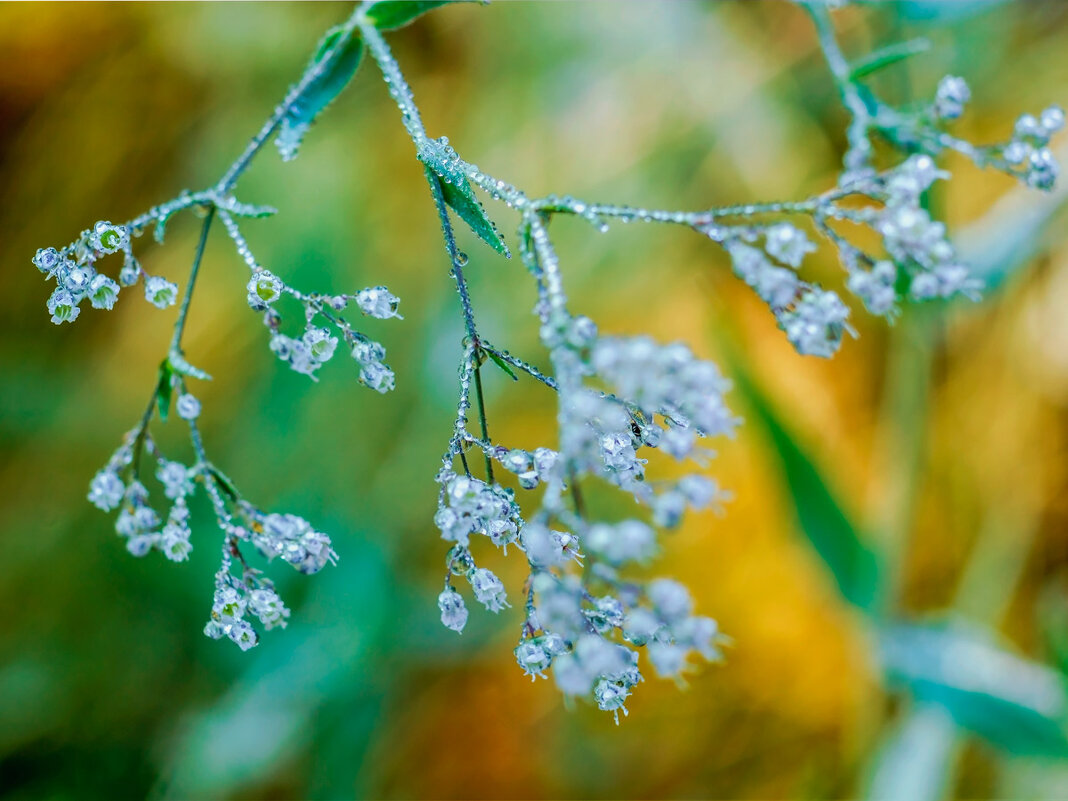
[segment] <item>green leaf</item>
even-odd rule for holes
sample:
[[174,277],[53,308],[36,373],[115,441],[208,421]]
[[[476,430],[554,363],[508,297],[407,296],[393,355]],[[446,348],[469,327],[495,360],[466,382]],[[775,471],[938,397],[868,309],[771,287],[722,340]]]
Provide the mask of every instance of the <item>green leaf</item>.
[[1056,672],[1040,664],[1021,658],[998,646],[987,631],[956,625],[931,625],[900,623],[884,627],[879,634],[879,648],[884,670],[890,683],[905,687],[920,701],[939,705],[948,711],[958,725],[1015,754],[1068,756],[1065,722],[1068,717],[1068,702],[1063,681]]
[[232,500],[236,501],[241,498],[235,486],[230,478],[219,470],[213,465],[208,464],[208,471],[220,487]]
[[376,3],[367,10],[366,15],[378,30],[393,30],[407,25],[423,14],[435,8],[448,4],[451,0],[384,0]]
[[285,162],[296,156],[304,135],[318,114],[333,101],[349,82],[358,68],[363,54],[363,42],[357,30],[348,30],[343,26],[336,26],[328,31],[321,41],[309,65],[309,69],[320,63],[329,55],[331,59],[324,72],[308,85],[283,119],[275,142]]
[[930,41],[924,38],[916,38],[884,47],[870,54],[853,65],[850,74],[850,80],[854,81],[889,66],[913,55],[929,50],[931,45]]
[[166,422],[169,413],[169,409],[173,390],[173,385],[172,378],[173,374],[169,359],[164,359],[161,363],[159,369],[159,375],[156,392],[156,398],[159,414],[161,421]]
[[484,351],[497,366],[511,377],[515,381],[519,381],[518,376],[507,362],[502,359],[495,353],[491,351],[485,350]]
[[784,425],[769,401],[762,393],[742,366],[741,358],[733,357],[729,359],[734,377],[750,408],[768,433],[784,477],[797,521],[802,531],[832,573],[842,595],[847,601],[864,610],[871,611],[880,595],[880,564],[875,552],[866,544],[857,527],[843,510],[812,460]]
[[437,179],[445,201],[470,228],[480,238],[501,254],[510,257],[509,251],[494,223],[490,220],[455,158],[445,144],[436,140],[426,139],[420,147],[419,158]]

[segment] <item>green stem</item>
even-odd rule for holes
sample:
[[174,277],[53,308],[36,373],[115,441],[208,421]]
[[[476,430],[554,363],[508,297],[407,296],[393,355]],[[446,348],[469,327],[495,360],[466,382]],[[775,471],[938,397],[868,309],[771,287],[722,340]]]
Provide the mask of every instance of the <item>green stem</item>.
[[192,266],[186,289],[175,325],[174,331],[170,347],[170,352],[181,354],[181,339],[183,334],[189,307],[205,249],[209,230],[216,211],[214,204],[209,209],[205,217],[197,247],[195,252]]
[[[476,393],[476,399],[478,408],[481,432],[483,439],[488,442],[490,441],[484,400],[479,360],[481,356],[477,349],[476,345],[474,374]],[[484,454],[487,478],[490,483],[494,483],[494,476],[493,472],[492,461],[488,453]]]

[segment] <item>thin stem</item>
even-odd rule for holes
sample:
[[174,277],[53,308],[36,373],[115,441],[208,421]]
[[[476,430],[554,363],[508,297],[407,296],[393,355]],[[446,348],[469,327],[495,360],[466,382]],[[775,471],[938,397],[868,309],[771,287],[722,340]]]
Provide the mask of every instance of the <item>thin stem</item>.
[[466,258],[461,256],[456,244],[454,232],[449,218],[447,206],[437,176],[426,166],[424,170],[439,217],[446,248],[452,264],[451,272],[456,283],[461,302],[461,307],[467,334],[472,340],[477,349],[478,343],[478,335],[473,312],[473,308],[463,270]]
[[[476,398],[478,409],[482,438],[488,442],[491,436],[489,436],[481,376],[481,366],[479,363],[480,355],[477,351],[474,355],[475,361],[474,375],[476,392]],[[494,483],[494,478],[492,462],[488,454],[484,453],[485,465],[486,469],[487,479],[490,483]]]
[[838,44],[830,13],[824,5],[805,1],[804,5],[815,26],[819,43],[838,88],[844,104],[853,117],[846,134],[851,149],[846,155],[846,166],[852,169],[866,164],[871,152],[871,144],[867,135],[872,122],[872,117],[855,81],[851,78],[852,70]]
[[170,347],[171,352],[181,354],[181,341],[191,300],[205,249],[208,235],[216,210],[215,206],[211,206],[206,214],[201,231],[185,293],[178,314]]
[[135,435],[132,450],[131,473],[134,480],[138,480],[140,469],[141,455],[147,434],[147,430],[156,408],[159,388],[158,383],[135,430]]
[[411,138],[418,148],[427,137],[418,108],[415,103],[413,94],[402,72],[387,43],[375,26],[368,21],[362,20],[359,24],[361,34],[368,49],[380,69],[389,88],[389,92],[402,113],[402,121]]

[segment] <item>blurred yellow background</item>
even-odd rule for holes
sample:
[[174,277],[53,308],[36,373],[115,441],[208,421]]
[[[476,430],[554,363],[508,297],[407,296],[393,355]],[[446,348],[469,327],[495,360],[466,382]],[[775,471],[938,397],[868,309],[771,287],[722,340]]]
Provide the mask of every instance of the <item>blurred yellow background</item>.
[[[293,620],[248,654],[203,636],[219,542],[206,503],[195,507],[192,561],[130,558],[107,517],[84,501],[88,481],[137,419],[152,390],[174,319],[129,293],[110,314],[87,309],[74,325],[52,326],[44,307],[49,292],[29,260],[38,247],[63,245],[97,219],[126,220],[181,190],[206,187],[224,171],[300,71],[323,30],[347,16],[345,4],[33,4],[0,7],[0,228],[3,232],[0,344],[0,794],[9,799],[222,798],[842,798],[866,794],[879,750],[916,703],[884,686],[869,625],[843,601],[829,572],[799,529],[779,453],[740,389],[727,397],[747,422],[708,469],[734,496],[722,515],[696,514],[668,543],[654,572],[679,577],[733,641],[724,664],[694,670],[685,689],[652,677],[636,690],[623,725],[583,703],[568,710],[551,681],[528,682],[512,659],[522,608],[493,616],[475,607],[463,637],[441,628],[435,603],[445,550],[433,523],[437,463],[450,435],[462,328],[432,202],[395,108],[370,60],[308,135],[297,161],[283,165],[271,146],[237,188],[240,199],[279,207],[277,218],[243,225],[260,262],[299,286],[342,292],[384,282],[401,297],[404,319],[368,331],[387,346],[398,389],[384,398],[359,387],[350,364],[327,364],[317,385],[279,365],[244,298],[245,268],[220,230],[212,233],[186,333],[188,358],[217,378],[198,388],[208,454],[263,508],[301,514],[332,535],[342,560],[313,579],[272,568]],[[683,340],[730,372],[739,361],[867,538],[886,555],[898,615],[956,615],[999,630],[1008,648],[1060,670],[1068,665],[1068,253],[1060,195],[1030,196],[1005,177],[950,159],[955,175],[932,199],[964,252],[1005,276],[981,303],[913,309],[891,328],[853,308],[859,333],[832,362],[798,357],[715,245],[686,231],[618,225],[605,235],[571,219],[553,223],[573,309],[595,318],[603,331]],[[445,134],[465,158],[529,191],[668,208],[805,197],[831,186],[839,169],[846,119],[804,13],[784,1],[498,3],[439,9],[389,37],[433,136]],[[957,130],[977,142],[1006,139],[1017,114],[1068,101],[1068,3],[943,1],[880,3],[835,15],[846,51],[854,56],[915,34],[934,46],[872,80],[889,99],[930,98],[942,74],[965,75],[975,96]],[[1068,766],[1059,757],[1021,755],[936,725],[936,737],[952,754],[947,796],[1068,797]],[[506,262],[462,230],[480,323],[491,341],[538,361],[533,287],[518,259]],[[553,398],[540,387],[487,374],[493,439],[522,446],[553,443]],[[172,222],[164,248],[143,237],[134,246],[149,270],[184,283],[199,225],[188,214]],[[515,598],[525,566],[487,555]],[[825,247],[811,276],[840,287],[841,271]],[[510,239],[517,219],[506,208],[486,207]],[[175,425],[156,429],[163,445],[184,447]]]

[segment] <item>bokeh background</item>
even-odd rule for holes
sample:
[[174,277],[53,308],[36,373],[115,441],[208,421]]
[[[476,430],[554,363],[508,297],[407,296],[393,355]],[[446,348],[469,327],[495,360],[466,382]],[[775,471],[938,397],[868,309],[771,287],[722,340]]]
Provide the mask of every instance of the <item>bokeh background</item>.
[[[245,270],[220,229],[213,232],[186,333],[187,354],[217,378],[199,387],[208,454],[264,509],[297,512],[333,534],[341,563],[310,579],[279,565],[270,572],[294,610],[291,624],[248,653],[203,637],[219,541],[205,504],[195,506],[194,555],[185,565],[128,556],[107,517],[85,502],[86,487],[150,397],[174,317],[129,294],[108,314],[87,309],[75,325],[53,327],[44,308],[48,291],[29,261],[37,247],[63,244],[96,219],[126,220],[159,201],[215,181],[295,77],[323,30],[349,13],[341,4],[7,4],[0,11],[0,538],[0,796],[11,799],[221,798],[641,798],[1068,797],[1062,671],[1068,667],[1068,255],[1061,195],[1030,196],[1005,177],[951,161],[957,175],[931,198],[993,288],[981,303],[912,309],[892,328],[856,312],[859,337],[830,362],[798,357],[713,244],[686,231],[620,226],[603,235],[574,220],[553,223],[574,305],[610,331],[684,340],[739,380],[730,403],[748,421],[708,469],[735,497],[722,514],[694,515],[652,570],[681,578],[734,642],[723,665],[697,668],[683,689],[653,677],[637,690],[623,725],[583,703],[568,709],[550,681],[529,682],[511,659],[521,609],[493,616],[475,608],[462,638],[440,627],[435,602],[445,548],[433,525],[436,468],[451,425],[461,324],[433,209],[411,146],[371,62],[315,126],[293,164],[266,150],[238,188],[241,199],[278,206],[277,218],[244,225],[259,260],[301,287],[347,291],[383,282],[401,296],[405,319],[366,326],[388,348],[399,386],[386,398],[360,388],[345,358],[326,366],[318,385],[281,367],[244,299]],[[530,191],[676,208],[809,195],[832,184],[843,147],[844,116],[805,14],[783,1],[505,3],[442,9],[390,37],[433,135],[446,134],[466,158]],[[958,130],[979,142],[1005,139],[1017,114],[1068,101],[1068,5],[1060,2],[884,2],[835,15],[849,55],[919,34],[934,46],[871,79],[888,98],[930,97],[943,73],[966,75],[976,96]],[[524,271],[461,231],[480,319],[491,340],[538,361],[533,289]],[[486,374],[493,438],[526,446],[552,442],[552,398],[541,388]],[[851,557],[878,552],[888,588],[887,616],[928,628],[889,631],[852,608],[839,588]],[[165,247],[140,239],[136,248],[149,269],[184,283],[199,223],[188,215],[173,221]],[[521,563],[483,556],[517,594]],[[810,274],[837,287],[841,272],[825,250]],[[163,447],[184,454],[180,425],[156,428]],[[515,216],[493,205],[489,211],[510,237]]]

